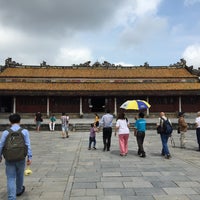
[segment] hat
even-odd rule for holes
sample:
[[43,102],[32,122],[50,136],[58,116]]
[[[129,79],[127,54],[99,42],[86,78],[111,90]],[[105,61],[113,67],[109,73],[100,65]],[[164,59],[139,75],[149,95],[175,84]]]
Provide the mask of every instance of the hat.
[[178,115],[178,117],[184,116],[184,112],[179,112]]

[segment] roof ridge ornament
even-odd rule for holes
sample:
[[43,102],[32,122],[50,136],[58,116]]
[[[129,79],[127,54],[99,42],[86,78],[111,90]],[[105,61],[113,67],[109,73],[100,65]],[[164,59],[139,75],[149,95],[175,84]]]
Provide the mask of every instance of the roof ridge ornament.
[[13,61],[11,57],[8,57],[5,61],[5,67],[11,67],[22,66],[22,63],[19,63],[15,61]]

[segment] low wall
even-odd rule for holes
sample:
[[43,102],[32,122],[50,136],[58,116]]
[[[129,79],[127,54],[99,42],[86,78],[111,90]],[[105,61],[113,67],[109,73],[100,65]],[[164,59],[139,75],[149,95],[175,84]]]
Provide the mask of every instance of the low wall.
[[[75,132],[77,131],[82,132],[89,132],[90,128],[90,123],[71,123],[69,127],[69,130]],[[36,130],[36,128],[35,124],[21,124],[21,127],[28,129],[30,131]],[[156,126],[155,123],[147,123],[146,125],[146,129],[149,130],[156,130]],[[0,131],[2,131],[9,128],[10,126],[10,124],[1,124],[0,127]],[[47,124],[42,124],[40,130],[43,131],[48,131],[49,129],[49,125]],[[188,129],[191,130],[195,130],[195,123],[188,123]],[[60,124],[56,124],[55,126],[55,130],[57,131],[61,131],[61,126]],[[177,129],[178,125],[177,123],[173,123],[173,125],[174,133]],[[131,123],[130,129],[132,132],[133,128],[133,123]],[[114,124],[113,127],[114,129]]]

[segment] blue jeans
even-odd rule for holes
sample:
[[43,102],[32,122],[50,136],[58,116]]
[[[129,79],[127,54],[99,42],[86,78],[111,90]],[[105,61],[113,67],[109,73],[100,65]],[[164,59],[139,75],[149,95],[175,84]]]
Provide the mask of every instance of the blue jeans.
[[89,137],[89,147],[90,149],[93,141],[93,147],[97,146],[96,145],[96,137]]
[[169,135],[164,134],[160,134],[162,145],[162,155],[167,155],[171,154],[169,152],[168,146],[167,142],[168,144]]
[[15,162],[11,162],[5,161],[6,167],[7,185],[8,196],[8,200],[16,200],[16,192],[17,194],[21,192],[23,188],[24,176],[25,162],[25,158],[24,160]]

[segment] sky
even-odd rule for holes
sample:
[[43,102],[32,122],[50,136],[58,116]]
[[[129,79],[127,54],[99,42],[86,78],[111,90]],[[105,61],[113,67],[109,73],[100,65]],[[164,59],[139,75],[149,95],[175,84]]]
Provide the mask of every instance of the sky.
[[196,69],[200,67],[200,0],[55,0],[0,0],[0,65],[4,65],[6,59],[10,57],[15,61],[27,65],[39,65],[44,61],[50,65],[70,66],[74,64],[84,63],[88,61],[92,63],[98,62],[102,63],[106,61],[112,64],[128,66],[138,66],[142,65],[146,62],[151,66],[167,66],[179,62],[183,57],[186,61],[187,66],[192,66]]

